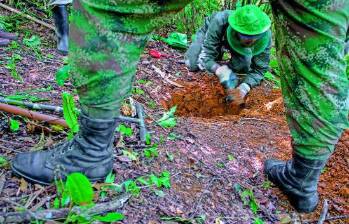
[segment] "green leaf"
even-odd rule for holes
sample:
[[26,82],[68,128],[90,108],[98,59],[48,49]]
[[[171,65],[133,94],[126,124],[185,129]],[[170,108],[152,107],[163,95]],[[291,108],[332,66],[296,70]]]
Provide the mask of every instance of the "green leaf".
[[280,88],[281,87],[281,83],[280,79],[276,78],[271,72],[267,71],[264,75],[264,77],[265,79],[270,81],[274,83],[277,88]]
[[138,197],[140,193],[140,189],[137,185],[136,182],[135,182],[132,180],[127,180],[129,181],[125,181],[124,184],[126,192],[128,192],[137,197]]
[[50,59],[54,59],[52,58],[56,57],[52,54],[47,54],[46,57]]
[[155,101],[153,100],[147,102],[147,106],[151,109],[155,109],[157,105]]
[[114,172],[110,172],[107,176],[105,180],[105,183],[114,183],[115,179],[115,174],[112,173]]
[[0,157],[0,168],[3,168],[9,165],[9,163],[6,158],[7,157],[1,156]]
[[109,213],[108,213],[104,216],[102,216],[98,215],[93,217],[93,219],[103,222],[110,222],[108,223],[120,221],[124,219],[126,217],[123,214],[115,212],[111,212]]
[[261,187],[266,190],[271,188],[272,182],[268,180],[267,180],[263,182]]
[[176,118],[169,118],[166,120],[161,121],[160,120],[159,125],[165,128],[171,128],[175,127],[177,123]]
[[155,185],[159,188],[161,187],[161,182],[159,178],[155,175],[153,174],[152,174],[149,176],[151,183]]
[[170,178],[170,173],[168,171],[164,171],[163,173],[162,171],[161,178],[161,182],[162,186],[166,187],[164,188],[169,188],[171,187]]
[[132,93],[136,95],[144,95],[145,91],[144,93],[144,90],[138,87],[136,87],[132,89]]
[[70,193],[66,191],[65,190],[62,194],[61,201],[61,205],[62,207],[66,207],[70,202],[71,200]]
[[123,124],[120,124],[117,128],[116,130],[121,134],[125,136],[130,137],[133,135],[133,132],[132,128],[129,127]]
[[146,85],[151,83],[153,82],[145,79],[141,79],[137,81],[139,84],[143,84]]
[[264,224],[264,221],[260,218],[256,217],[258,218],[254,218],[253,224]]
[[164,113],[162,117],[157,121],[160,121],[167,120],[169,118],[174,117],[177,107],[178,106],[175,106],[171,107],[169,111]]
[[149,158],[158,157],[158,146],[159,145],[155,144],[154,145],[148,148],[144,149],[144,154],[146,158]]
[[230,161],[235,160],[235,157],[233,155],[229,154],[228,155],[228,160]]
[[168,112],[164,113],[162,117],[157,121],[159,125],[165,128],[171,128],[175,127],[177,122],[174,113],[175,115],[176,109],[178,107],[174,106]]
[[87,177],[81,173],[71,173],[71,174],[67,176],[67,179],[65,188],[68,193],[69,191],[69,194],[71,198],[73,203],[77,205],[88,205],[92,203],[94,194],[93,193],[92,185],[91,184]]
[[179,138],[180,138],[180,135],[177,134],[173,132],[169,133],[169,135],[167,137],[168,140],[174,141]]
[[140,183],[146,186],[152,185],[151,184],[151,180],[150,182],[149,178],[143,177],[138,177],[136,180]]
[[182,33],[174,32],[173,32],[166,38],[162,38],[163,41],[169,45],[176,48],[181,48],[186,49],[188,45],[187,35]]
[[77,111],[73,98],[69,93],[65,92],[63,94],[62,92],[63,108],[63,114],[64,118],[72,133],[76,134],[79,130],[78,116],[76,112]]
[[66,65],[67,66],[64,66],[58,69],[56,73],[56,82],[59,86],[63,86],[65,82],[69,77],[70,66]]
[[33,35],[29,38],[24,38],[23,41],[24,45],[25,45],[30,48],[38,48],[41,44],[41,40],[39,36]]
[[72,223],[85,224],[89,224],[91,223],[91,219],[90,221],[88,216],[87,218],[87,216],[83,214],[79,215],[78,214],[70,213],[65,222],[66,223]]
[[151,135],[148,133],[146,133],[145,139],[146,137],[145,141],[146,145],[150,145],[151,143]]
[[257,214],[257,212],[259,209],[259,207],[255,199],[254,198],[250,200],[249,205],[250,208],[254,214]]
[[53,207],[56,209],[60,208],[60,202],[58,198],[55,198],[53,203]]
[[155,176],[157,175],[151,174],[149,177],[152,184],[156,185],[156,187],[160,188],[162,187],[169,188],[171,187],[170,180],[170,173],[168,171],[164,171],[164,173],[163,171],[159,177]]
[[20,123],[16,120],[12,119],[10,119],[10,128],[11,132],[15,132],[19,131],[20,127]]

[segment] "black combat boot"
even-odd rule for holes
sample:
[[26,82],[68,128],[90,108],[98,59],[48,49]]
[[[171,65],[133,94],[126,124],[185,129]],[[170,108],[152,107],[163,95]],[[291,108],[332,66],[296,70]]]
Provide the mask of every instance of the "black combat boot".
[[319,199],[317,189],[319,178],[322,170],[326,164],[327,160],[312,160],[303,158],[297,155],[294,155],[292,160],[287,161],[273,160],[267,160],[264,165],[264,171],[270,181],[271,181],[276,185],[287,195],[290,202],[297,211],[307,213],[314,211],[317,206]]
[[57,41],[57,48],[59,53],[63,55],[67,55],[68,53],[69,26],[67,6],[65,5],[57,5],[52,9],[53,13],[53,16],[55,24],[56,29]]
[[104,179],[112,169],[113,161],[113,143],[115,130],[118,123],[116,119],[105,120],[103,119],[92,119],[80,113],[80,130],[73,140],[56,145],[51,149],[43,151],[21,153],[16,155],[12,163],[12,168],[15,173],[31,181],[45,185],[54,182],[55,178],[65,179],[67,175],[73,172],[80,172],[86,175],[92,182]]

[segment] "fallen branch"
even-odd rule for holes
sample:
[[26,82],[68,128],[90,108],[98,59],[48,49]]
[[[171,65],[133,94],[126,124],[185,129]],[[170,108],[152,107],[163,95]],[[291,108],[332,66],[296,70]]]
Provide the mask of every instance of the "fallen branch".
[[328,213],[329,205],[328,206],[328,201],[326,198],[324,201],[323,207],[319,220],[317,224],[323,224],[326,219],[326,217]]
[[50,29],[55,30],[55,27],[47,23],[36,18],[26,14],[20,11],[9,6],[2,3],[0,3],[0,7],[1,7],[7,10],[20,15],[21,16],[22,16],[28,19],[44,26]]
[[123,207],[130,197],[130,194],[123,194],[114,200],[104,203],[97,204],[91,208],[84,210],[78,206],[73,207],[71,210],[69,208],[55,209],[50,209],[33,212],[30,211],[18,212],[0,213],[0,223],[23,223],[32,220],[47,220],[45,221],[52,220],[63,219],[68,216],[70,212],[78,215],[81,214],[92,215],[103,214],[108,212],[115,211]]
[[[52,111],[56,112],[63,113],[63,108],[59,106],[50,105],[44,104],[34,103],[16,100],[7,99],[2,97],[0,97],[0,103],[3,103],[12,105],[23,106],[31,109],[40,110],[45,110]],[[126,122],[139,123],[140,121],[140,120],[136,118],[121,116],[120,114],[119,119]]]
[[19,115],[35,120],[47,122],[50,124],[58,125],[68,128],[68,126],[65,120],[55,117],[48,115],[43,114],[36,112],[24,109],[18,107],[0,103],[0,111],[8,112],[9,113]]
[[181,85],[176,82],[173,81],[167,78],[164,72],[163,72],[157,67],[153,65],[152,66],[152,67],[156,73],[160,75],[160,77],[164,79],[164,81],[166,81],[168,83],[180,88],[181,88],[185,87]]
[[1,174],[0,177],[0,196],[2,192],[5,185],[6,180],[5,175],[6,174]]
[[[341,215],[337,216],[327,216],[324,221],[330,221],[342,219],[345,220],[349,219],[349,215]],[[319,220],[304,220],[303,223],[318,223]]]
[[22,101],[17,100],[7,99],[3,97],[0,97],[0,103],[4,103],[14,105],[20,106],[24,106],[31,109],[42,110],[47,110],[51,111],[58,112],[62,113],[63,112],[63,108],[62,107],[49,105],[44,104],[34,103]]

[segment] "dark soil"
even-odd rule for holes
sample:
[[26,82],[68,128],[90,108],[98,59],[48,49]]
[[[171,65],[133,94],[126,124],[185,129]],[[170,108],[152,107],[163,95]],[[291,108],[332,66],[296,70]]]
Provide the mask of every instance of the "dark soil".
[[[153,141],[165,140],[159,147],[159,157],[150,160],[141,156],[135,162],[119,154],[120,150],[132,150],[142,155],[143,148],[127,146],[140,144],[137,136],[126,139],[126,147],[115,147],[116,153],[114,167],[117,183],[153,173],[158,174],[167,169],[171,174],[171,189],[163,189],[164,195],[158,196],[153,189],[143,188],[139,197],[132,197],[121,211],[126,217],[123,223],[195,223],[195,218],[205,217],[205,223],[252,223],[256,217],[260,217],[266,223],[316,223],[321,213],[323,199],[329,199],[329,216],[349,215],[349,131],[344,133],[320,180],[319,189],[321,202],[316,211],[308,215],[296,213],[281,192],[276,188],[269,186],[263,174],[263,160],[273,157],[287,160],[291,158],[291,140],[284,115],[284,110],[282,102],[277,101],[271,109],[267,109],[265,105],[278,99],[281,95],[280,90],[273,89],[270,83],[265,82],[260,86],[252,90],[248,97],[244,108],[230,108],[223,102],[224,92],[215,78],[204,73],[190,73],[181,62],[183,58],[183,52],[172,49],[159,42],[150,42],[139,64],[136,80],[149,80],[145,85],[135,81],[135,85],[143,89],[145,93],[140,95],[133,95],[133,99],[143,104],[147,114],[147,128],[152,131]],[[61,91],[73,91],[70,82],[63,87],[56,86],[54,73],[63,63],[62,57],[55,52],[52,32],[41,29],[35,25],[27,23],[47,44],[42,49],[44,57],[40,61],[28,50],[16,50],[24,59],[17,64],[19,72],[24,80],[23,84],[14,80],[4,66],[0,67],[0,79],[1,93],[5,95],[52,86],[50,91],[37,92],[31,91],[32,95],[49,99],[47,104],[61,105]],[[9,131],[8,119],[14,115],[0,112],[0,154],[10,159],[18,152],[33,150],[52,145],[66,137],[66,132],[55,132],[49,125],[16,117],[21,121],[21,130],[15,133]],[[0,213],[18,210],[18,204],[33,211],[52,207],[52,202],[56,194],[55,186],[44,187],[28,183],[23,179],[13,176],[10,169],[6,166],[0,172],[4,186],[0,193]],[[178,125],[170,130],[159,127],[154,121],[161,117],[162,112],[177,104]],[[259,207],[257,214],[253,214],[250,208],[244,204],[236,190],[237,185],[244,189],[252,189]],[[169,56],[168,58],[158,59],[151,58],[147,53],[149,49],[155,49]],[[167,81],[154,71],[153,66],[159,68],[169,79],[185,87],[177,87]],[[10,49],[0,49],[3,65],[12,53]],[[344,218],[326,223],[348,223],[349,219]],[[170,140],[166,137],[172,132],[178,136],[176,140]],[[161,217],[173,217],[172,222],[161,221]],[[115,196],[114,192],[109,192],[107,200]],[[47,59],[46,54],[52,54],[55,58]],[[1,198],[11,199],[14,203],[9,203]],[[190,220],[186,222],[178,222],[179,218]],[[155,108],[149,103],[153,101],[157,104]]]

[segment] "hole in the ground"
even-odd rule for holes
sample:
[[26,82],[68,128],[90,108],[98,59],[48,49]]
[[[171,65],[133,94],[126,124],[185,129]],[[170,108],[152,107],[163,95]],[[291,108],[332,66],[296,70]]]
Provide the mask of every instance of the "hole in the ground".
[[225,93],[217,78],[213,76],[203,75],[200,79],[185,83],[184,88],[178,89],[172,93],[172,97],[167,103],[168,107],[173,107],[171,106],[177,105],[177,110],[176,114],[179,116],[189,116],[209,118],[218,116],[229,115],[236,115],[240,113],[240,108],[236,106],[229,105],[224,101]]

